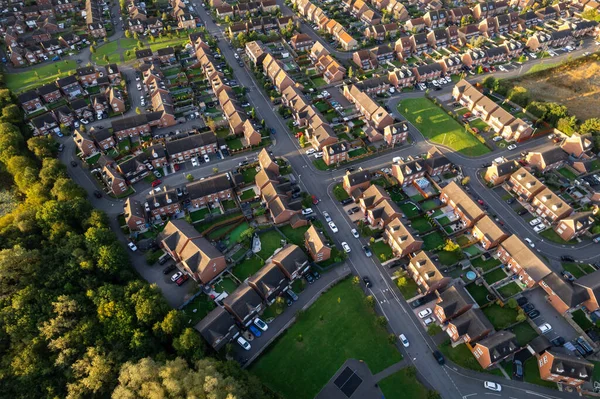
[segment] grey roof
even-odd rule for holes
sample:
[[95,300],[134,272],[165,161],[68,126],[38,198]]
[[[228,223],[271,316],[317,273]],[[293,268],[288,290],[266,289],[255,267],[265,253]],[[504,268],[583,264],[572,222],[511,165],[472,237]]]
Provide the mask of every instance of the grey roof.
[[77,99],[71,102],[71,108],[75,110],[81,109],[89,107],[88,103],[83,99],[79,98],[81,99]]
[[487,330],[493,330],[493,326],[486,317],[484,313],[478,308],[472,308],[456,318],[451,323],[455,325],[460,336],[467,334],[473,339],[479,337]]
[[589,299],[589,297],[586,289],[580,286],[571,284],[556,273],[551,273],[542,280],[557,294],[557,295],[567,306],[574,307]]
[[549,165],[562,161],[567,160],[568,156],[562,148],[558,147],[556,147],[549,150],[541,152],[540,154],[543,158],[545,163]]
[[447,158],[445,155],[436,155],[425,159],[425,164],[432,169],[434,169],[451,163]]
[[96,73],[96,71],[94,67],[90,66],[85,66],[76,69],[76,74],[79,76],[84,76]]
[[590,381],[592,377],[594,366],[594,364],[580,357],[574,355],[565,348],[553,348],[547,351],[554,356],[553,362],[551,368],[551,373],[558,375],[577,379],[586,381]]
[[49,124],[56,123],[56,121],[54,117],[51,112],[49,112],[32,119],[32,121],[31,121],[35,127],[40,128],[44,126],[44,124]]
[[18,96],[19,103],[23,103],[39,98],[39,97],[38,93],[34,90],[30,90],[23,93]]
[[509,161],[498,164],[496,164],[496,168],[499,176],[503,176],[514,173],[518,168],[518,164],[514,161]]
[[544,352],[544,351],[549,348],[553,346],[552,345],[547,337],[543,335],[540,335],[532,340],[528,345],[535,353],[540,354]]
[[500,55],[507,54],[507,50],[506,47],[502,46],[495,46],[497,47],[492,47],[484,50],[485,55],[488,57],[492,57]]
[[574,283],[579,286],[581,286],[592,290],[596,299],[596,300],[600,300],[600,270],[596,270],[596,271],[578,278]]
[[239,333],[239,329],[235,323],[233,318],[226,310],[221,307],[217,307],[202,319],[195,327],[211,346],[217,351],[226,344],[227,344],[230,338],[232,338]]
[[210,131],[186,137],[181,139],[170,141],[166,143],[166,149],[169,155],[177,154],[178,153],[211,144],[218,142],[216,136],[213,132]]
[[107,129],[101,129],[93,128],[95,129],[89,131],[91,135],[96,141],[100,142],[112,137],[112,133]]
[[233,185],[231,181],[227,177],[227,172],[219,175],[202,180],[195,181],[187,184],[186,186],[188,190],[190,200],[203,197],[208,195],[215,194],[224,190],[231,189]]
[[263,267],[253,275],[248,278],[248,283],[256,288],[261,296],[266,300],[271,298],[279,293],[287,281],[288,281],[286,277],[277,265],[273,263],[269,263]]
[[49,94],[58,90],[59,90],[55,83],[50,83],[40,87],[37,89],[41,96],[42,95]]
[[127,117],[114,120],[111,121],[111,125],[115,133],[124,130],[137,127],[144,125],[148,123],[148,119],[146,114],[141,114],[139,115],[134,115]]
[[74,83],[78,83],[78,81],[75,76],[76,75],[71,75],[64,78],[58,79],[56,82],[59,87],[64,87]]
[[498,361],[510,355],[520,349],[520,346],[517,341],[514,333],[507,331],[500,331],[478,342],[478,344],[488,348],[490,355],[491,361],[494,362]]
[[279,265],[284,269],[290,274],[293,274],[297,270],[304,266],[308,262],[308,258],[302,249],[296,245],[288,244],[283,249],[273,256],[273,262]]
[[360,170],[346,175],[348,179],[351,186],[357,185],[371,180],[372,176],[371,172],[368,170]]
[[141,50],[137,50],[135,53],[137,59],[149,57],[152,57],[153,55],[152,50],[150,49],[143,49]]
[[223,300],[223,304],[231,309],[239,319],[243,320],[252,313],[254,309],[262,303],[262,299],[254,289],[246,282],[244,282]]
[[437,296],[442,300],[436,305],[441,307],[444,311],[446,318],[452,318],[458,310],[466,306],[475,304],[472,299],[467,292],[463,285],[453,285],[442,292]]

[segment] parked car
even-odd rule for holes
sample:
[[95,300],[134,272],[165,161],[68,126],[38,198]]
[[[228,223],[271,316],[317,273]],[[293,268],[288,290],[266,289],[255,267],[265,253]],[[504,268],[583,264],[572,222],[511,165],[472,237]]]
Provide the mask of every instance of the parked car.
[[490,381],[485,381],[484,383],[484,387],[489,390],[497,392],[501,392],[502,388],[501,385]]
[[364,251],[366,256],[369,257],[373,256],[372,255],[372,253],[370,249],[367,245],[364,245],[363,247],[363,251]]
[[342,242],[341,244],[343,248],[346,253],[350,253],[351,251],[351,249],[347,243],[348,242]]
[[262,334],[261,330],[256,327],[255,325],[251,324],[248,328],[251,333],[256,337],[260,337]]
[[155,180],[151,183],[152,188],[153,187],[156,187],[160,185],[163,182],[159,179]]
[[431,308],[426,308],[418,313],[418,316],[422,319],[432,314],[432,312]]
[[434,323],[435,320],[431,317],[428,318],[423,320],[423,322],[426,327],[433,323]]
[[290,289],[289,288],[286,292],[287,294],[294,302],[298,300],[298,296],[295,293],[295,292]]
[[210,161],[210,159],[208,155],[206,154],[204,154],[203,158],[205,163],[211,162]]
[[575,278],[570,272],[563,270],[561,273],[564,279],[565,279],[572,282],[573,280],[574,282]]
[[158,170],[154,170],[153,173],[156,178],[160,179],[162,176],[162,175]]
[[540,316],[541,313],[538,310],[534,309],[534,310],[528,313],[527,312],[528,317],[532,319],[532,320]]
[[102,196],[103,196],[101,191],[99,190],[95,190],[94,192],[94,196],[97,198],[102,198]]
[[313,213],[313,212],[312,208],[306,208],[304,209],[303,209],[301,213],[306,216],[307,215],[309,215]]
[[539,329],[542,334],[546,334],[550,332],[552,329],[551,325],[549,323],[545,323],[537,327],[539,328]]
[[333,221],[329,222],[328,224],[333,233],[337,233],[339,231],[337,227]]
[[525,238],[525,241],[528,243],[531,248],[535,248],[535,244],[533,242],[530,238]]
[[399,338],[402,343],[404,347],[409,347],[409,342],[404,334],[400,334],[399,337]]
[[521,379],[523,378],[523,365],[521,361],[519,360],[515,360],[513,363],[513,373],[516,378]]
[[541,223],[541,219],[539,217],[537,218],[536,218],[530,221],[529,224],[532,226],[534,226],[540,223]]
[[242,336],[240,336],[237,338],[237,342],[244,350],[248,350],[247,351],[251,349],[251,346],[249,342],[245,340]]
[[268,330],[268,325],[263,321],[260,318],[256,317],[253,322],[255,326],[257,326],[260,330],[264,331],[263,332]]
[[194,158],[191,158],[191,163],[193,167],[198,167],[199,165],[198,159],[196,157],[192,157]]
[[552,345],[556,346],[557,347],[563,346],[566,342],[566,341],[563,337],[559,336],[551,341]]
[[166,275],[175,270],[176,268],[175,264],[170,264],[170,265],[163,269],[163,274]]
[[322,213],[326,221],[327,222],[331,222],[332,220],[329,214],[327,213],[329,212],[323,211]]
[[77,162],[73,160],[73,161],[70,162],[70,164],[72,167],[76,167],[78,166]]
[[363,283],[364,282],[366,287],[368,288],[372,287],[372,284],[369,278],[370,277],[365,276],[361,279],[363,279]]
[[507,149],[512,151],[513,150],[517,148],[517,145],[515,144],[511,144],[507,146]]
[[436,351],[431,352],[438,363],[438,364],[443,365],[445,364],[445,359],[443,355],[440,351],[436,350]]
[[171,281],[174,282],[178,280],[183,274],[181,271],[179,271],[177,272],[171,276]]
[[517,304],[522,307],[523,306],[528,303],[528,299],[525,297],[521,297],[517,299]]
[[311,284],[315,281],[311,274],[310,273],[306,273],[305,272],[304,277],[309,284]]
[[127,243],[129,244],[127,244],[130,250],[133,252],[137,251],[137,247],[134,243],[130,242]]
[[311,155],[315,153],[317,151],[313,148],[311,148],[306,151],[306,155]]
[[356,229],[352,229],[351,232],[353,236],[357,239],[359,238],[359,234],[357,230]]
[[319,202],[318,198],[314,195],[311,196],[313,205],[317,205]]
[[575,260],[572,256],[568,255],[562,255],[560,259],[565,262],[574,262]]
[[534,226],[533,230],[535,231],[533,232],[539,233],[547,228],[546,227],[544,224],[539,224],[535,226]]
[[347,205],[353,202],[354,201],[350,198],[348,198],[341,201],[342,206],[343,205]]
[[526,304],[522,306],[523,311],[526,313],[531,311],[535,309],[534,305],[530,303],[526,303]]
[[311,270],[311,273],[315,279],[316,280],[320,279],[320,277],[321,277],[319,272],[315,270]]

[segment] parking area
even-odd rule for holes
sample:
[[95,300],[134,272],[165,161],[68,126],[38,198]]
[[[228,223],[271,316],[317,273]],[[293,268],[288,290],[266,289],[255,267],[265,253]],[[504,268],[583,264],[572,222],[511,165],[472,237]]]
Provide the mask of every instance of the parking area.
[[364,214],[360,208],[355,202],[352,203],[343,207],[344,210],[348,216],[350,220],[354,223],[356,223],[361,220],[364,220]]
[[552,340],[560,336],[568,341],[577,338],[578,334],[574,328],[545,300],[545,293],[542,288],[538,287],[525,293],[524,295],[533,306],[540,312],[540,316],[532,320],[537,327],[545,323],[549,323],[552,327],[552,331],[546,334],[547,339]]
[[417,317],[425,328],[429,325],[435,323],[439,324],[439,321],[433,312],[436,304],[436,299],[433,299],[422,304],[412,309],[413,312]]

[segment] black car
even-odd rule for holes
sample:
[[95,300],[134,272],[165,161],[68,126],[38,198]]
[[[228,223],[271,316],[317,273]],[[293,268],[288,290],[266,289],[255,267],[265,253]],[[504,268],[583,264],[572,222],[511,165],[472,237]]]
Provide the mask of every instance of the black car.
[[94,192],[94,196],[97,198],[102,198],[102,192],[99,190],[95,190]]
[[445,359],[442,353],[441,352],[436,350],[432,353],[438,364],[443,365],[445,364]]
[[354,201],[350,198],[347,198],[345,199],[341,201],[340,201],[342,205],[347,205],[353,202]]
[[346,168],[347,173],[348,172],[352,172],[355,171],[355,168],[353,167],[350,167]]
[[521,361],[519,360],[515,360],[513,363],[513,372],[514,376],[518,379],[522,379],[523,377],[523,365]]
[[364,251],[366,256],[369,257],[373,256],[372,255],[372,253],[370,249],[367,245],[366,245],[362,247]]
[[534,305],[529,303],[526,303],[522,308],[525,313],[528,313],[535,309]]
[[354,212],[353,213],[359,212],[360,211],[360,207],[356,206],[350,209]]
[[368,288],[372,287],[372,283],[371,283],[369,278],[366,276],[363,277],[363,282],[364,282],[366,287]]
[[159,266],[160,265],[164,265],[169,260],[169,256],[164,255],[166,256],[161,256],[158,261]]
[[506,203],[510,205],[511,204],[515,202],[515,199],[514,198],[510,198],[506,200]]
[[73,161],[70,162],[70,164],[72,167],[76,167],[78,166],[77,162],[73,160]]
[[293,303],[291,299],[290,298],[286,298],[286,303],[289,308]]
[[319,273],[317,272],[319,271],[313,270],[311,272],[313,277],[314,277],[316,281],[317,280],[321,277]]
[[528,313],[527,312],[528,317],[532,319],[534,319],[540,316],[540,312],[537,310],[535,309]]
[[574,262],[575,260],[572,256],[568,255],[564,255],[560,257],[561,261],[570,262]]
[[522,216],[523,215],[524,215],[528,213],[527,209],[524,208],[518,212],[518,215]]
[[523,306],[528,303],[528,299],[525,297],[521,297],[517,299],[517,304],[522,307]]
[[313,277],[310,273],[306,273],[304,276],[306,280],[309,284],[311,284],[315,281]]
[[175,270],[176,268],[175,264],[171,264],[164,269],[163,270],[163,274],[166,275]]
[[486,168],[491,166],[491,163],[489,162],[485,163],[483,163],[482,166],[482,168]]
[[563,346],[566,342],[566,340],[564,338],[559,336],[551,341],[552,345],[558,347]]

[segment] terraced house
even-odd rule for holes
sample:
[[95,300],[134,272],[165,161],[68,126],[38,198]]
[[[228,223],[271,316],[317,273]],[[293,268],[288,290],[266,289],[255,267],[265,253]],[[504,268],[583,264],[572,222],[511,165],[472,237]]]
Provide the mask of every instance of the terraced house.
[[424,251],[420,251],[415,256],[411,258],[410,262],[407,268],[408,273],[418,286],[418,289],[421,294],[426,295],[436,291],[441,291],[450,283],[451,279],[445,276],[439,271],[438,264],[431,259]]
[[479,240],[479,244],[483,246],[484,249],[488,250],[495,247],[508,237],[509,235],[500,228],[490,217],[486,215],[476,222],[476,223],[473,227],[471,232],[474,237]]
[[455,214],[463,223],[465,227],[470,228],[480,219],[486,214],[457,183],[453,181],[443,188],[440,194],[440,198],[441,202],[453,208]]
[[510,190],[521,198],[521,199],[529,202],[540,192],[547,188],[543,184],[526,169],[522,167],[512,174],[507,185]]
[[402,223],[402,221],[398,218],[394,218],[391,222],[386,225],[383,237],[385,242],[389,245],[392,250],[395,257],[401,258],[407,256],[408,254],[420,251],[423,245],[423,241],[415,235],[413,230]]
[[186,184],[189,195],[188,197],[191,201],[191,205],[195,208],[199,208],[218,202],[232,199],[234,196],[234,185],[228,172],[227,172]]
[[403,187],[413,184],[417,180],[421,178],[425,175],[426,170],[424,165],[424,161],[419,159],[416,160],[409,156],[408,159],[400,164],[394,164],[392,168],[392,172],[393,176],[397,179],[399,184]]
[[495,365],[514,354],[521,349],[516,338],[515,334],[509,331],[500,331],[476,343],[472,348],[472,353],[479,363],[481,367],[485,369]]
[[457,284],[449,287],[442,291],[436,291],[437,298],[435,307],[434,307],[433,311],[439,321],[444,324],[449,321],[459,316],[472,308],[475,304],[473,300],[466,290],[463,285]]
[[457,345],[463,343],[474,343],[488,335],[494,328],[480,308],[472,308],[450,321],[449,322],[446,328],[446,332],[452,341],[453,345]]
[[310,225],[312,226],[305,232],[304,237],[305,246],[314,262],[319,262],[324,261],[330,258],[331,254],[331,247],[329,246],[325,237],[320,231],[316,229],[314,225]]
[[529,288],[533,287],[552,272],[541,259],[519,238],[515,235],[512,235],[508,238],[500,243],[497,254],[499,259],[506,265],[511,272],[518,276],[519,281],[524,284]]
[[170,216],[178,213],[182,211],[182,208],[175,189],[168,190],[164,188],[159,192],[151,191],[150,195],[146,196],[144,207],[156,220],[160,220],[163,216]]

